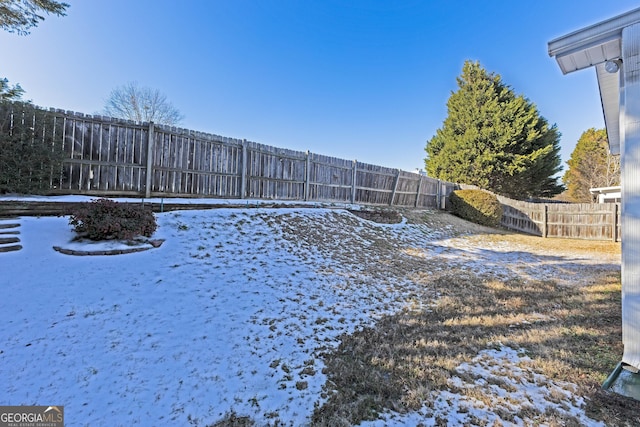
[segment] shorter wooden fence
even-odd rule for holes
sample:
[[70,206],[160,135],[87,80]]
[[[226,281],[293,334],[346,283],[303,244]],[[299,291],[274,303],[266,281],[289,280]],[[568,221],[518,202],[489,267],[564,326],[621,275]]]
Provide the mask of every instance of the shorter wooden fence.
[[505,228],[543,237],[568,238],[594,240],[605,240],[620,241],[621,231],[621,219],[620,204],[615,203],[595,204],[536,203],[517,201],[505,197],[497,196],[503,207],[503,214],[501,225]]

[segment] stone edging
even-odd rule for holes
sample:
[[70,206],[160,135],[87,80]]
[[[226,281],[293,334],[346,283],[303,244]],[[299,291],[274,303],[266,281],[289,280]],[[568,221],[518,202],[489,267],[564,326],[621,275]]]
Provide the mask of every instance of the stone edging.
[[84,256],[107,255],[117,255],[133,253],[145,251],[154,248],[160,247],[165,240],[149,240],[148,243],[152,246],[124,249],[102,250],[93,251],[89,251],[75,250],[63,248],[59,246],[53,246],[53,249],[63,254],[69,255]]

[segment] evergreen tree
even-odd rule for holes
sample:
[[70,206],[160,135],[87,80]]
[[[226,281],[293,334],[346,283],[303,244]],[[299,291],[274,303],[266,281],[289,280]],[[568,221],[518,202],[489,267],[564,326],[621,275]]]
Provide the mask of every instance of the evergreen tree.
[[619,156],[615,156],[610,153],[608,147],[608,141],[605,129],[598,129],[590,128],[582,134],[578,141],[569,161],[567,161],[569,168],[563,176],[563,181],[566,185],[569,198],[575,202],[590,202],[594,199],[590,193],[590,188],[616,186],[620,184],[620,161]]
[[447,103],[448,116],[434,137],[427,142],[425,165],[429,176],[452,182],[471,184],[512,198],[521,199],[529,197],[551,197],[563,191],[563,187],[555,176],[561,169],[560,148],[559,143],[560,135],[555,125],[549,126],[547,120],[540,116],[535,105],[522,96],[516,96],[512,89],[501,81],[501,76],[485,71],[478,62],[465,61],[461,75],[457,79],[459,89],[452,93]]
[[24,91],[18,83],[12,87],[9,84],[8,79],[4,78],[0,78],[0,101],[21,101]]
[[5,193],[40,194],[48,192],[63,173],[63,162],[66,157],[63,148],[61,121],[54,122],[53,116],[43,109],[38,108],[29,103],[4,101],[0,99],[0,194]]
[[53,14],[64,17],[66,8],[70,6],[66,3],[53,0],[0,0],[0,27],[11,33],[17,33],[21,35],[25,35],[29,33],[29,29],[38,25],[39,22],[45,20],[41,13]]

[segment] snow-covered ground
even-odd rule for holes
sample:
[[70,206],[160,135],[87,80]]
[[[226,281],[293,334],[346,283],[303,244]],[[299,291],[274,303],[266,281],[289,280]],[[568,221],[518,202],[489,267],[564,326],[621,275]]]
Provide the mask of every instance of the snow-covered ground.
[[[66,426],[210,425],[232,413],[253,418],[257,425],[308,425],[315,405],[322,405],[325,377],[319,352],[338,345],[340,335],[374,323],[380,316],[397,311],[422,290],[404,274],[370,273],[370,265],[384,266],[385,260],[376,256],[376,247],[386,245],[417,258],[440,259],[424,267],[435,272],[462,263],[479,272],[509,274],[580,275],[581,263],[592,264],[594,260],[545,257],[504,248],[482,248],[451,236],[453,229],[432,229],[424,224],[381,225],[360,219],[344,210],[323,208],[267,209],[226,208],[202,211],[179,211],[157,214],[159,227],[153,238],[166,239],[161,247],[142,252],[111,256],[72,256],[53,251],[52,246],[101,249],[105,245],[72,243],[73,233],[65,217],[24,217],[3,222],[18,222],[22,251],[0,253],[0,322],[0,405],[64,405]],[[490,421],[499,419],[492,409],[445,392],[433,397],[433,408],[406,415],[385,414],[383,420],[365,425],[433,425],[442,415],[455,425],[473,416]],[[585,425],[600,425],[583,414],[581,399],[570,396],[571,385],[531,379],[532,372],[525,372],[509,386],[522,395],[522,401],[572,414]],[[514,377],[527,359],[515,349],[484,350],[472,363],[459,367],[460,372],[473,371],[479,377],[495,375],[507,365]],[[502,393],[487,385],[487,392]]]

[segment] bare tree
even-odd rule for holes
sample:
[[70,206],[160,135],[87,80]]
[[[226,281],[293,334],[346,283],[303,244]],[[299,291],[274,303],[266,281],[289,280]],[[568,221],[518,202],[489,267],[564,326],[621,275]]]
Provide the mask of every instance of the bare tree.
[[159,90],[146,87],[141,87],[135,82],[131,82],[127,84],[112,90],[106,102],[103,110],[103,114],[113,117],[136,121],[137,122],[152,122],[172,126],[180,124],[184,117],[177,108],[175,108]]
[[0,28],[12,33],[23,35],[29,34],[29,29],[38,25],[39,22],[45,19],[40,13],[54,14],[58,16],[65,16],[65,11],[69,4],[53,0],[0,0]]

